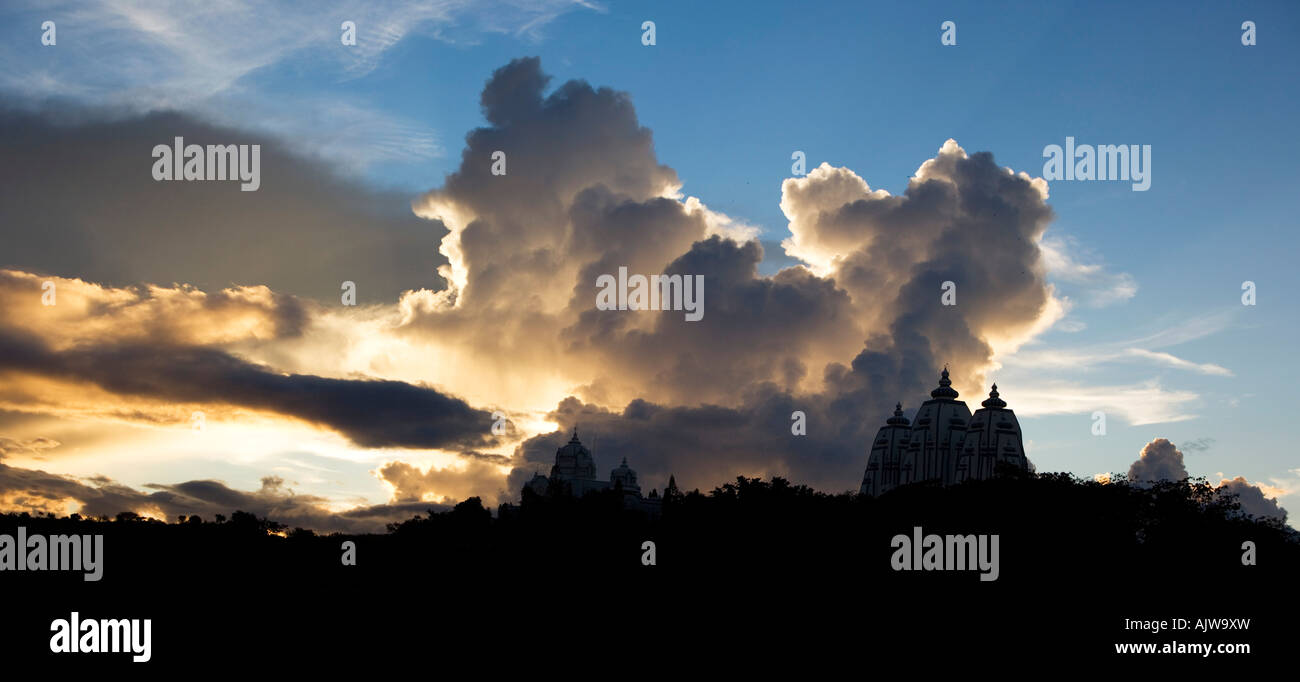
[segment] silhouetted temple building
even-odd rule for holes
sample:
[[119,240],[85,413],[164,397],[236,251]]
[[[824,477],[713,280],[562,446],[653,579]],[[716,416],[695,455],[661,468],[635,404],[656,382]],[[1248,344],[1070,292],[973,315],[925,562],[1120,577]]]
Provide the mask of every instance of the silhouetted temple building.
[[643,497],[637,479],[637,473],[628,466],[626,458],[622,459],[622,464],[613,470],[608,481],[598,480],[594,454],[579,441],[576,426],[572,437],[568,443],[557,450],[554,464],[551,469],[550,478],[537,473],[524,487],[543,497],[551,492],[553,486],[564,493],[581,497],[592,491],[622,489],[625,508],[643,510],[655,517],[660,513],[662,501],[656,491],[651,491],[649,496]]
[[872,442],[860,494],[878,495],[901,485],[924,481],[938,481],[948,485],[972,479],[990,479],[1001,462],[1023,469],[1029,469],[1020,427],[1014,413],[1000,397],[995,383],[981,408],[972,414],[953,388],[946,367],[937,387],[918,410],[913,424],[904,416],[900,402]]

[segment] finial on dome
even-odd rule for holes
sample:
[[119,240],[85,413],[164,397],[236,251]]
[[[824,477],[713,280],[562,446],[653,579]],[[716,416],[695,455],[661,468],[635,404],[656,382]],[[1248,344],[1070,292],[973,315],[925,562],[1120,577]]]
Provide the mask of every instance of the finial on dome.
[[909,420],[904,417],[900,402],[898,402],[892,417],[887,419],[886,423],[890,425],[900,425],[905,426],[909,425]]
[[931,392],[931,397],[937,399],[943,398],[954,399],[958,398],[958,392],[951,388],[951,381],[949,377],[949,372],[946,364],[939,379],[939,387]]
[[996,383],[994,383],[989,394],[989,398],[981,403],[982,407],[997,408],[1006,408],[1006,402],[1000,399]]

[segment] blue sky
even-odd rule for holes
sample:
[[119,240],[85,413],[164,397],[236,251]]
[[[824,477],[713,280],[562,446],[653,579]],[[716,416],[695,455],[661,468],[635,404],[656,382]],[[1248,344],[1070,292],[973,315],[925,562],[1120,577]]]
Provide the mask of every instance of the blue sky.
[[[1293,350],[1297,331],[1294,188],[1300,176],[1287,150],[1300,114],[1300,7],[1293,3],[1105,3],[605,2],[430,3],[419,11],[378,6],[309,10],[289,2],[272,16],[236,17],[218,8],[181,13],[112,7],[107,2],[8,9],[1,27],[5,93],[24,102],[59,100],[140,109],[175,107],[224,123],[273,133],[370,184],[414,194],[436,187],[459,166],[465,132],[484,124],[477,99],[489,74],[516,57],[538,55],[555,86],[574,78],[629,93],[642,125],[652,129],[659,162],[676,169],[685,194],[760,229],[768,248],[767,274],[790,262],[773,246],[790,234],[779,203],[795,149],[806,152],[809,170],[823,162],[852,169],[873,187],[900,195],[918,166],[951,137],[969,152],[991,151],[998,164],[1041,177],[1044,147],[1073,136],[1079,143],[1152,145],[1151,190],[1135,193],[1124,182],[1051,182],[1050,203],[1058,215],[1047,237],[1066,246],[1071,262],[1052,272],[1055,285],[1074,303],[1066,319],[1022,350],[1025,361],[1004,366],[1003,396],[1016,408],[1016,383],[1059,380],[1102,390],[1153,382],[1162,389],[1151,401],[1179,393],[1178,420],[1137,425],[1112,417],[1107,437],[1093,437],[1088,411],[1027,417],[1023,424],[1039,469],[1092,473],[1126,470],[1143,444],[1158,436],[1180,444],[1212,438],[1207,450],[1183,449],[1192,475],[1237,477],[1289,491],[1300,490],[1288,404],[1298,377]],[[47,14],[59,16],[57,56],[27,48]],[[338,25],[357,20],[362,51],[338,44]],[[1241,305],[1241,284],[1248,279],[1258,286],[1258,306]],[[940,45],[940,23],[957,24],[957,46]],[[656,23],[657,45],[641,45],[641,22]],[[1258,44],[1243,47],[1241,23],[1255,21]],[[1152,359],[1150,353],[1167,353],[1195,367]],[[1300,495],[1290,491],[1281,503],[1300,510]],[[1046,361],[1075,360],[1048,370],[1028,360]]]

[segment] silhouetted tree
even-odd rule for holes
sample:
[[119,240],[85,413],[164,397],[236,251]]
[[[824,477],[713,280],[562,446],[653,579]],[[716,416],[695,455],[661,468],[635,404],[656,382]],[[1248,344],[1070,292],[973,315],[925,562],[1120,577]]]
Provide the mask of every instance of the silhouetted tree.
[[452,516],[459,524],[481,526],[491,522],[491,513],[483,506],[480,498],[475,496],[457,504],[452,511]]

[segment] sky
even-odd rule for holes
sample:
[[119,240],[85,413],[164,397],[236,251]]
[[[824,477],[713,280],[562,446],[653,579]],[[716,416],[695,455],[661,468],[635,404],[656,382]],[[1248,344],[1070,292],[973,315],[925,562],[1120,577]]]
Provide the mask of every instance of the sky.
[[[626,455],[646,487],[709,488],[740,475],[783,475],[831,492],[857,489],[870,439],[898,401],[914,410],[948,364],[961,395],[974,408],[994,381],[1020,421],[1036,469],[1093,477],[1163,458],[1214,484],[1233,479],[1288,509],[1300,508],[1300,477],[1285,394],[1298,382],[1291,349],[1297,330],[1292,160],[1279,152],[1300,116],[1300,12],[1293,3],[769,3],[444,1],[417,3],[8,3],[0,15],[0,145],[7,159],[0,176],[0,507],[65,512],[216,513],[233,505],[319,528],[367,529],[476,494],[489,503],[509,501],[577,424],[604,474]],[[179,136],[199,144],[260,144],[262,188],[247,193],[226,182],[155,182],[150,150]],[[618,270],[705,275],[705,317],[594,309],[594,277]],[[1076,143],[1150,146],[1150,185],[1046,178],[1044,149]],[[809,414],[808,436],[790,437],[791,411]],[[956,283],[957,305],[940,306],[941,282]],[[342,305],[341,282],[355,282],[359,306]],[[507,175],[489,173],[495,150],[507,152]],[[341,43],[343,21],[356,23],[356,46]],[[54,282],[58,302],[42,304],[44,282]],[[43,45],[44,21],[55,21],[55,44]],[[1254,282],[1255,305],[1243,305],[1243,282]],[[1244,21],[1254,22],[1254,45],[1243,45]],[[793,153],[804,153],[806,176],[794,173]]]

